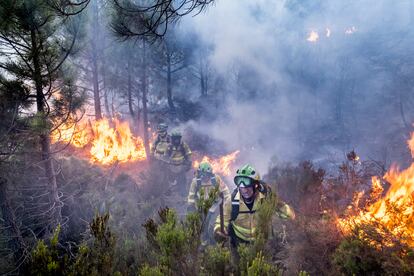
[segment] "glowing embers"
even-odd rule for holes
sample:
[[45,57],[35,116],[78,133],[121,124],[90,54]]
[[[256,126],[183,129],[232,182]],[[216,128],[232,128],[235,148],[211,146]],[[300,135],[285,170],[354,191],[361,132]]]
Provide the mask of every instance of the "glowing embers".
[[193,162],[193,166],[196,170],[197,169],[200,163],[203,162],[208,162],[212,165],[214,173],[223,174],[221,175],[227,176],[231,174],[231,166],[235,161],[240,151],[238,150],[237,150],[227,155],[214,159],[210,157],[206,156],[203,157],[201,161],[197,161]]
[[[372,177],[372,186],[370,195],[364,208],[358,209],[356,201],[353,205],[354,214],[338,220],[339,226],[346,234],[354,230],[368,225],[375,230],[376,234],[381,237],[381,243],[390,246],[394,245],[397,241],[405,243],[410,246],[414,246],[414,162],[407,169],[400,171],[395,165],[385,174],[384,178],[390,185],[390,186],[384,197],[382,194],[384,190],[381,184],[381,180],[376,177]],[[408,143],[412,153],[414,149],[414,134]],[[374,245],[380,241],[372,240]],[[355,198],[359,201],[360,197]]]
[[141,161],[146,159],[145,147],[141,137],[133,137],[128,122],[119,122],[116,118],[111,122],[105,118],[91,123],[63,124],[52,132],[51,136],[53,143],[60,142],[69,143],[78,148],[83,148],[90,147],[90,161],[107,165],[117,163],[115,162],[123,163],[131,161]]
[[[329,27],[324,28],[326,29],[313,29],[309,31],[306,37],[306,41],[313,43],[317,42],[325,37],[327,39],[331,38],[332,35],[334,30]],[[358,30],[355,26],[351,26],[344,29],[343,32],[345,35],[351,35],[355,34]],[[343,33],[339,31],[336,27],[336,33],[337,35]]]

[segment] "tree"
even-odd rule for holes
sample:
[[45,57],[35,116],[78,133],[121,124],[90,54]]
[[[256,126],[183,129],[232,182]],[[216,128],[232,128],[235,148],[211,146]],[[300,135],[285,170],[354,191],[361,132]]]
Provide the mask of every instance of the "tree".
[[137,37],[146,37],[150,39],[155,39],[163,37],[167,32],[168,27],[170,23],[176,22],[182,17],[195,11],[198,13],[202,12],[206,7],[215,0],[182,0],[178,1],[168,0],[160,0],[146,1],[146,4],[139,2],[128,0],[114,0],[114,7],[118,15],[112,23],[112,28],[119,37],[125,39]]
[[173,95],[172,91],[173,87],[173,76],[188,65],[188,61],[186,53],[186,49],[179,43],[174,33],[170,33],[163,37],[154,54],[154,61],[157,68],[162,78],[166,79],[166,95],[168,103],[170,110],[174,110],[175,108],[173,100]]
[[[99,121],[103,116],[102,106],[104,105],[107,116],[111,115],[109,104],[107,86],[107,80],[106,76],[107,70],[106,65],[107,51],[110,46],[108,43],[108,31],[105,27],[107,24],[107,16],[108,1],[102,0],[91,0],[88,8],[86,11],[87,18],[85,26],[85,30],[87,33],[82,49],[82,54],[79,59],[75,62],[76,66],[83,72],[82,85],[93,94],[93,99],[95,115],[95,119]],[[102,105],[102,98],[104,102]]]
[[49,226],[46,232],[50,234],[62,220],[61,209],[63,204],[60,200],[56,179],[56,174],[53,162],[49,135],[53,125],[59,125],[69,118],[73,113],[81,107],[83,97],[73,86],[74,72],[65,67],[65,62],[75,50],[74,44],[79,34],[79,23],[68,16],[77,13],[84,9],[88,2],[77,1],[56,3],[44,0],[29,1],[25,0],[14,1],[6,0],[0,3],[0,51],[3,57],[0,62],[0,67],[4,72],[5,82],[13,82],[16,86],[6,91],[12,96],[21,95],[21,91],[26,91],[26,113],[28,113],[31,127],[31,134],[39,138],[36,144],[40,144],[40,158],[43,165],[46,180],[49,205],[48,211],[43,215],[50,220]]
[[193,58],[196,60],[192,66],[190,67],[192,73],[194,77],[200,81],[200,95],[203,96],[207,96],[208,94],[209,89],[213,71],[212,67],[208,59],[209,54],[211,50],[209,47],[203,46],[199,46],[199,48],[197,52],[196,51],[197,56]]

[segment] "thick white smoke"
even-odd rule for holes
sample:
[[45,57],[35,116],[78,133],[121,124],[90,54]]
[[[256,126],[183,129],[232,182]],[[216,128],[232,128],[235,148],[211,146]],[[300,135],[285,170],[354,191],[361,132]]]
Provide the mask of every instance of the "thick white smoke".
[[[214,70],[222,76],[226,84],[218,93],[222,94],[227,106],[222,119],[212,123],[204,122],[199,130],[225,142],[229,150],[242,149],[242,159],[248,160],[265,170],[273,156],[278,160],[320,159],[335,154],[342,159],[344,153],[355,148],[366,158],[372,157],[390,159],[390,151],[394,144],[403,144],[409,130],[403,121],[398,94],[402,90],[404,115],[409,124],[414,118],[408,100],[411,88],[409,84],[404,85],[402,79],[410,79],[413,37],[414,5],[412,1],[302,1],[296,0],[280,1],[218,0],[215,5],[196,17],[184,19],[180,28],[197,34],[205,44],[213,48],[208,58]],[[316,41],[308,41],[312,31],[319,35]],[[400,152],[392,152],[397,156],[401,157]]]

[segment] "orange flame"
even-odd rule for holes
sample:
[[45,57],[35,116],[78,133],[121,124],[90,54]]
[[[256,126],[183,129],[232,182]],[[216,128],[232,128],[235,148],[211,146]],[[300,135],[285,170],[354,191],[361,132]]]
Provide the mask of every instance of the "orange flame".
[[[354,228],[359,225],[375,222],[381,224],[384,229],[396,237],[403,237],[405,242],[410,246],[414,246],[414,162],[407,169],[400,171],[394,166],[385,174],[384,179],[391,185],[384,197],[381,197],[383,190],[380,179],[376,177],[372,177],[372,188],[370,198],[373,199],[373,203],[368,205],[362,210],[357,210],[357,214],[338,220],[338,226],[346,233],[350,232]],[[412,134],[411,139],[407,142],[412,152],[414,149],[414,135]]]
[[131,132],[128,123],[125,122],[121,123],[116,119],[114,120],[115,128],[110,127],[108,119],[103,119],[96,122],[94,128],[95,137],[92,143],[92,147],[90,151],[91,155],[91,162],[99,162],[105,165],[108,164],[112,164],[116,162],[125,163],[123,162],[146,160],[146,155],[143,140],[139,137],[135,138]]
[[71,143],[74,146],[80,148],[90,146],[91,162],[98,162],[105,165],[113,164],[117,162],[122,163],[132,161],[141,161],[146,159],[146,154],[143,140],[139,137],[134,137],[127,122],[119,122],[119,120],[115,119],[113,121],[114,126],[112,127],[108,119],[105,118],[90,124],[85,123],[81,124],[62,124],[61,126],[51,133],[51,138],[54,143],[61,142]]
[[221,175],[227,176],[231,174],[231,166],[235,161],[240,151],[238,150],[237,150],[227,155],[221,157],[217,159],[214,159],[207,156],[204,156],[201,161],[195,161],[193,162],[193,166],[196,170],[197,169],[200,163],[203,162],[209,162],[211,165],[213,169],[214,173],[223,174]]
[[81,126],[75,123],[70,123],[68,122],[61,125],[57,128],[51,133],[51,138],[53,143],[62,142],[66,143],[70,143],[74,146],[78,148],[82,148],[89,144],[90,140],[90,136],[87,129],[86,125]]

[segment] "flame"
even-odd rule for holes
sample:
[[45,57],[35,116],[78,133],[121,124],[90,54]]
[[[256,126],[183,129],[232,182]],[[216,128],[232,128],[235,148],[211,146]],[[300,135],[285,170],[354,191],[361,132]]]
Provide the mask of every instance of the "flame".
[[144,144],[141,137],[134,137],[127,122],[121,122],[115,118],[113,121],[113,127],[108,119],[104,118],[94,122],[78,124],[74,124],[68,123],[60,125],[56,130],[51,133],[51,138],[53,143],[62,142],[67,142],[78,148],[84,148],[90,145],[90,161],[93,163],[100,163],[106,165],[113,164],[117,162],[123,163],[131,161],[141,161],[146,159],[146,154]]
[[196,170],[198,167],[201,162],[208,162],[210,163],[212,167],[214,172],[222,175],[227,176],[231,174],[231,166],[235,161],[240,151],[238,150],[237,150],[227,155],[221,157],[217,159],[214,159],[207,156],[204,156],[201,161],[195,161],[193,162],[193,166]]
[[89,144],[90,140],[90,136],[86,125],[80,125],[76,123],[70,123],[68,122],[61,125],[57,128],[51,133],[51,138],[53,143],[62,142],[66,143],[70,143],[74,146],[78,148],[82,148]]
[[307,41],[311,42],[315,42],[319,40],[319,36],[318,32],[312,30],[309,34],[307,40]]
[[[414,161],[409,167],[401,171],[395,165],[382,177],[391,185],[384,197],[381,196],[384,190],[381,184],[381,180],[377,177],[372,177],[372,187],[369,202],[373,202],[361,210],[356,209],[357,213],[342,219],[338,219],[338,225],[345,233],[349,233],[353,229],[358,226],[364,224],[374,223],[382,226],[377,230],[382,236],[386,232],[390,233],[397,239],[399,239],[410,246],[414,246]],[[414,134],[412,134],[408,144],[412,152],[414,151]],[[392,241],[383,242],[387,245],[393,245]]]
[[146,160],[146,155],[143,140],[139,137],[135,138],[131,132],[128,123],[124,122],[122,123],[115,119],[114,120],[115,128],[111,127],[107,119],[103,119],[96,122],[94,128],[95,137],[92,143],[92,147],[90,151],[91,155],[91,161],[101,163],[105,165],[108,164],[112,164],[116,162],[125,163],[123,162]]

